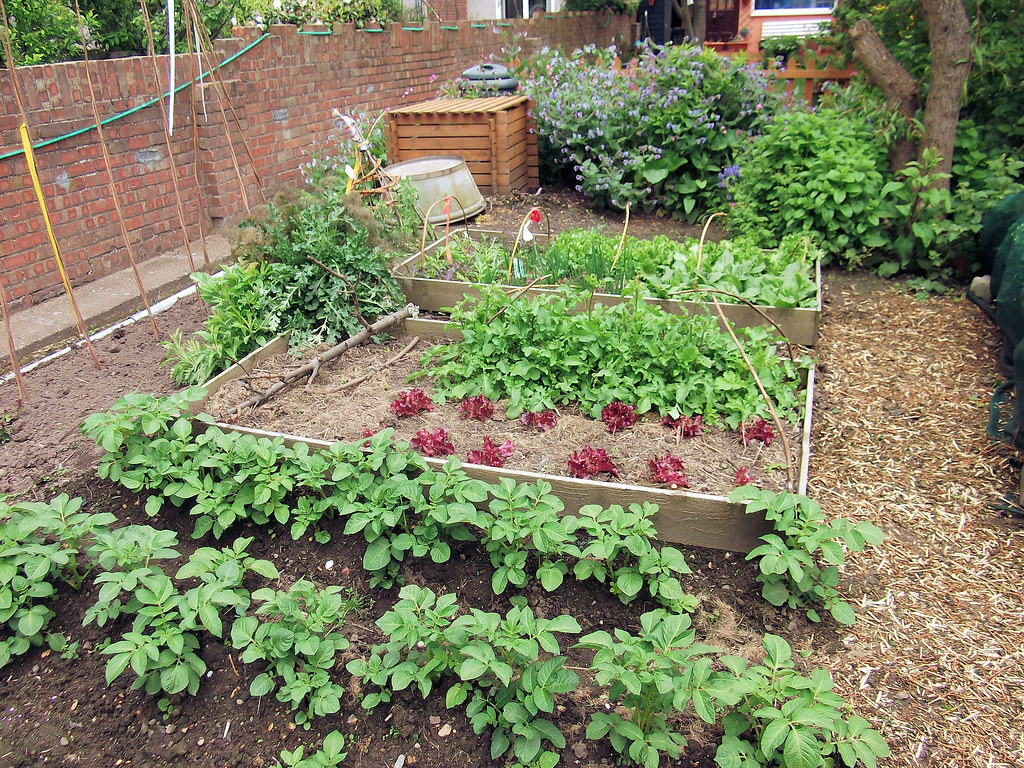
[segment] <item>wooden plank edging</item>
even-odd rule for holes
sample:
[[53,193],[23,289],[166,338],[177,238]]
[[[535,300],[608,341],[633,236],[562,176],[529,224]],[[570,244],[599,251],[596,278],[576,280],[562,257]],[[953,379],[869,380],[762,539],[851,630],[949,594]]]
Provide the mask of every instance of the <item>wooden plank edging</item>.
[[[502,476],[521,482],[547,481],[565,506],[565,513],[574,513],[587,504],[599,504],[605,507],[615,504],[625,507],[633,503],[651,502],[660,505],[654,523],[662,542],[746,553],[759,545],[761,536],[773,531],[762,515],[747,515],[742,504],[731,503],[727,497],[693,492],[550,475],[519,470],[464,464],[464,468],[470,476],[490,484],[496,484]],[[229,381],[240,377],[262,360],[287,351],[287,336],[281,336],[255,351],[207,384],[215,387],[207,397]],[[395,337],[417,335],[424,339],[456,339],[462,336],[454,323],[409,317],[393,330]],[[809,473],[811,423],[812,417],[815,371],[813,367],[808,373],[799,467],[798,493],[806,493]],[[327,449],[334,443],[313,438],[216,422],[219,429],[271,439],[282,438],[289,447],[301,441],[313,449]],[[424,457],[429,465],[441,467],[446,460]],[[194,412],[206,405],[204,400],[195,405]]]

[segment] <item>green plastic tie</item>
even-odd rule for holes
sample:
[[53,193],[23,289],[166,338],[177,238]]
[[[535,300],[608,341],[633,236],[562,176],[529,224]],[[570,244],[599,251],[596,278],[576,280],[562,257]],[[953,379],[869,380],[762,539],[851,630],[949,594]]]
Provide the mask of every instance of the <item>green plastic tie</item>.
[[318,31],[311,31],[299,30],[296,34],[303,35],[312,35],[319,36],[332,35],[332,31],[329,30],[325,31],[316,30]]
[[412,26],[403,26],[400,28],[404,31],[417,31],[421,32],[424,31],[424,27],[420,26],[416,27]]

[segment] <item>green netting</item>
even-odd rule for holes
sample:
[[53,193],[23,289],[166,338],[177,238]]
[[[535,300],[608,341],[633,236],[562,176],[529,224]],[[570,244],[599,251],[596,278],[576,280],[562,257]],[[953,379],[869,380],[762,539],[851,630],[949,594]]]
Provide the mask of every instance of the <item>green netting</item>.
[[1017,219],[997,251],[996,262],[1002,264],[1002,277],[996,297],[996,321],[1004,333],[1003,362],[1012,379],[998,389],[992,399],[988,432],[990,437],[1013,443],[1024,450],[1024,437],[1021,433],[1022,417],[1024,413],[1024,216]]
[[1013,229],[1024,216],[1024,192],[1018,192],[1003,199],[985,214],[976,247],[976,255],[981,264],[990,271],[992,296],[997,296],[1005,267],[1005,254],[1001,256],[1001,247]]

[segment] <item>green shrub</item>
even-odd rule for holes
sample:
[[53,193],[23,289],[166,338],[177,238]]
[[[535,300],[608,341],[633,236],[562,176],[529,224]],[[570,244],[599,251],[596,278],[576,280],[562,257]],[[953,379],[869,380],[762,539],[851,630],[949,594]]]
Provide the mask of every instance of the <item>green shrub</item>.
[[[81,39],[78,29],[78,23],[73,5],[59,0],[6,0],[5,4],[10,30],[12,50],[16,65],[30,65],[82,57]],[[86,25],[92,33],[96,25],[96,18],[88,12],[88,6],[83,6]]]
[[730,186],[734,199],[727,225],[732,233],[748,235],[771,245],[790,233],[810,234],[821,245],[826,254],[845,262],[856,262],[871,250],[885,246],[888,241],[883,228],[883,218],[889,211],[883,193],[887,178],[885,173],[888,141],[869,110],[857,111],[826,105],[814,111],[794,107],[766,128],[763,135],[748,144],[738,158],[739,176]]

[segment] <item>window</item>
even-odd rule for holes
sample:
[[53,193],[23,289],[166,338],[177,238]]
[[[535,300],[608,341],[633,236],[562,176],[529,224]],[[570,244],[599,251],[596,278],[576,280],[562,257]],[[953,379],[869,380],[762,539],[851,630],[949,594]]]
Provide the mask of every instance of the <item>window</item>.
[[754,12],[769,12],[784,13],[788,12],[801,13],[831,13],[833,6],[832,0],[754,0]]

